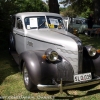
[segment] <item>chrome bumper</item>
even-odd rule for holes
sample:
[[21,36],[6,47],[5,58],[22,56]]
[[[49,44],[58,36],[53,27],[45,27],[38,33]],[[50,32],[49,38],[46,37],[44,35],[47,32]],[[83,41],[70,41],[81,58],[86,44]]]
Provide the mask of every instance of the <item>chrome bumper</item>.
[[61,84],[55,85],[46,85],[38,84],[37,87],[39,90],[46,91],[54,91],[59,90],[61,94],[63,91],[63,90],[72,89],[82,87],[96,84],[100,83],[100,78],[97,79],[95,79],[88,81],[75,83],[65,84],[67,85],[62,85],[62,79],[60,83]]

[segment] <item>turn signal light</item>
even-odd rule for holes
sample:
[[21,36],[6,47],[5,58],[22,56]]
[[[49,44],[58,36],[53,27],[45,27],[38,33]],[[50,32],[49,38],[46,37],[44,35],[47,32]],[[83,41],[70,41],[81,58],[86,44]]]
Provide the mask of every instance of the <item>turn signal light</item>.
[[97,53],[100,53],[100,49],[97,49]]
[[46,55],[42,55],[42,57],[44,60],[48,57]]

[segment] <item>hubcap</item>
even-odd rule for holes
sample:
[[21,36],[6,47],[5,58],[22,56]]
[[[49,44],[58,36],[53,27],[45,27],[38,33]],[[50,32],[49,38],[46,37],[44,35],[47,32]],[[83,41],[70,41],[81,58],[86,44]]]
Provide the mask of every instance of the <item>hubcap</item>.
[[26,85],[30,84],[29,83],[29,79],[28,70],[27,71],[26,67],[24,67],[24,73],[23,71],[24,76],[24,80]]

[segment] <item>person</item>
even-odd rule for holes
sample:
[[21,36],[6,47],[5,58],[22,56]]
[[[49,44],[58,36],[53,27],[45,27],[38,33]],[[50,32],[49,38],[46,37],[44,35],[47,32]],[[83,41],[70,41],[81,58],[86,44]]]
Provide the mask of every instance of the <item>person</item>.
[[91,13],[87,19],[88,21],[87,22],[89,30],[90,29],[93,27],[93,23],[94,19],[93,21],[93,15]]

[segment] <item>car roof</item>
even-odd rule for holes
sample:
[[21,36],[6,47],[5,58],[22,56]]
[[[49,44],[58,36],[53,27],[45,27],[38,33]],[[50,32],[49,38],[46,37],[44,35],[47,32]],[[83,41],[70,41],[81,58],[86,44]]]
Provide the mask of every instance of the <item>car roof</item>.
[[23,12],[15,14],[15,16],[20,16],[24,17],[33,16],[47,16],[45,15],[52,16],[57,16],[61,17],[61,15],[59,14],[47,12]]
[[77,17],[73,19],[77,20],[86,20],[86,18],[79,17]]

